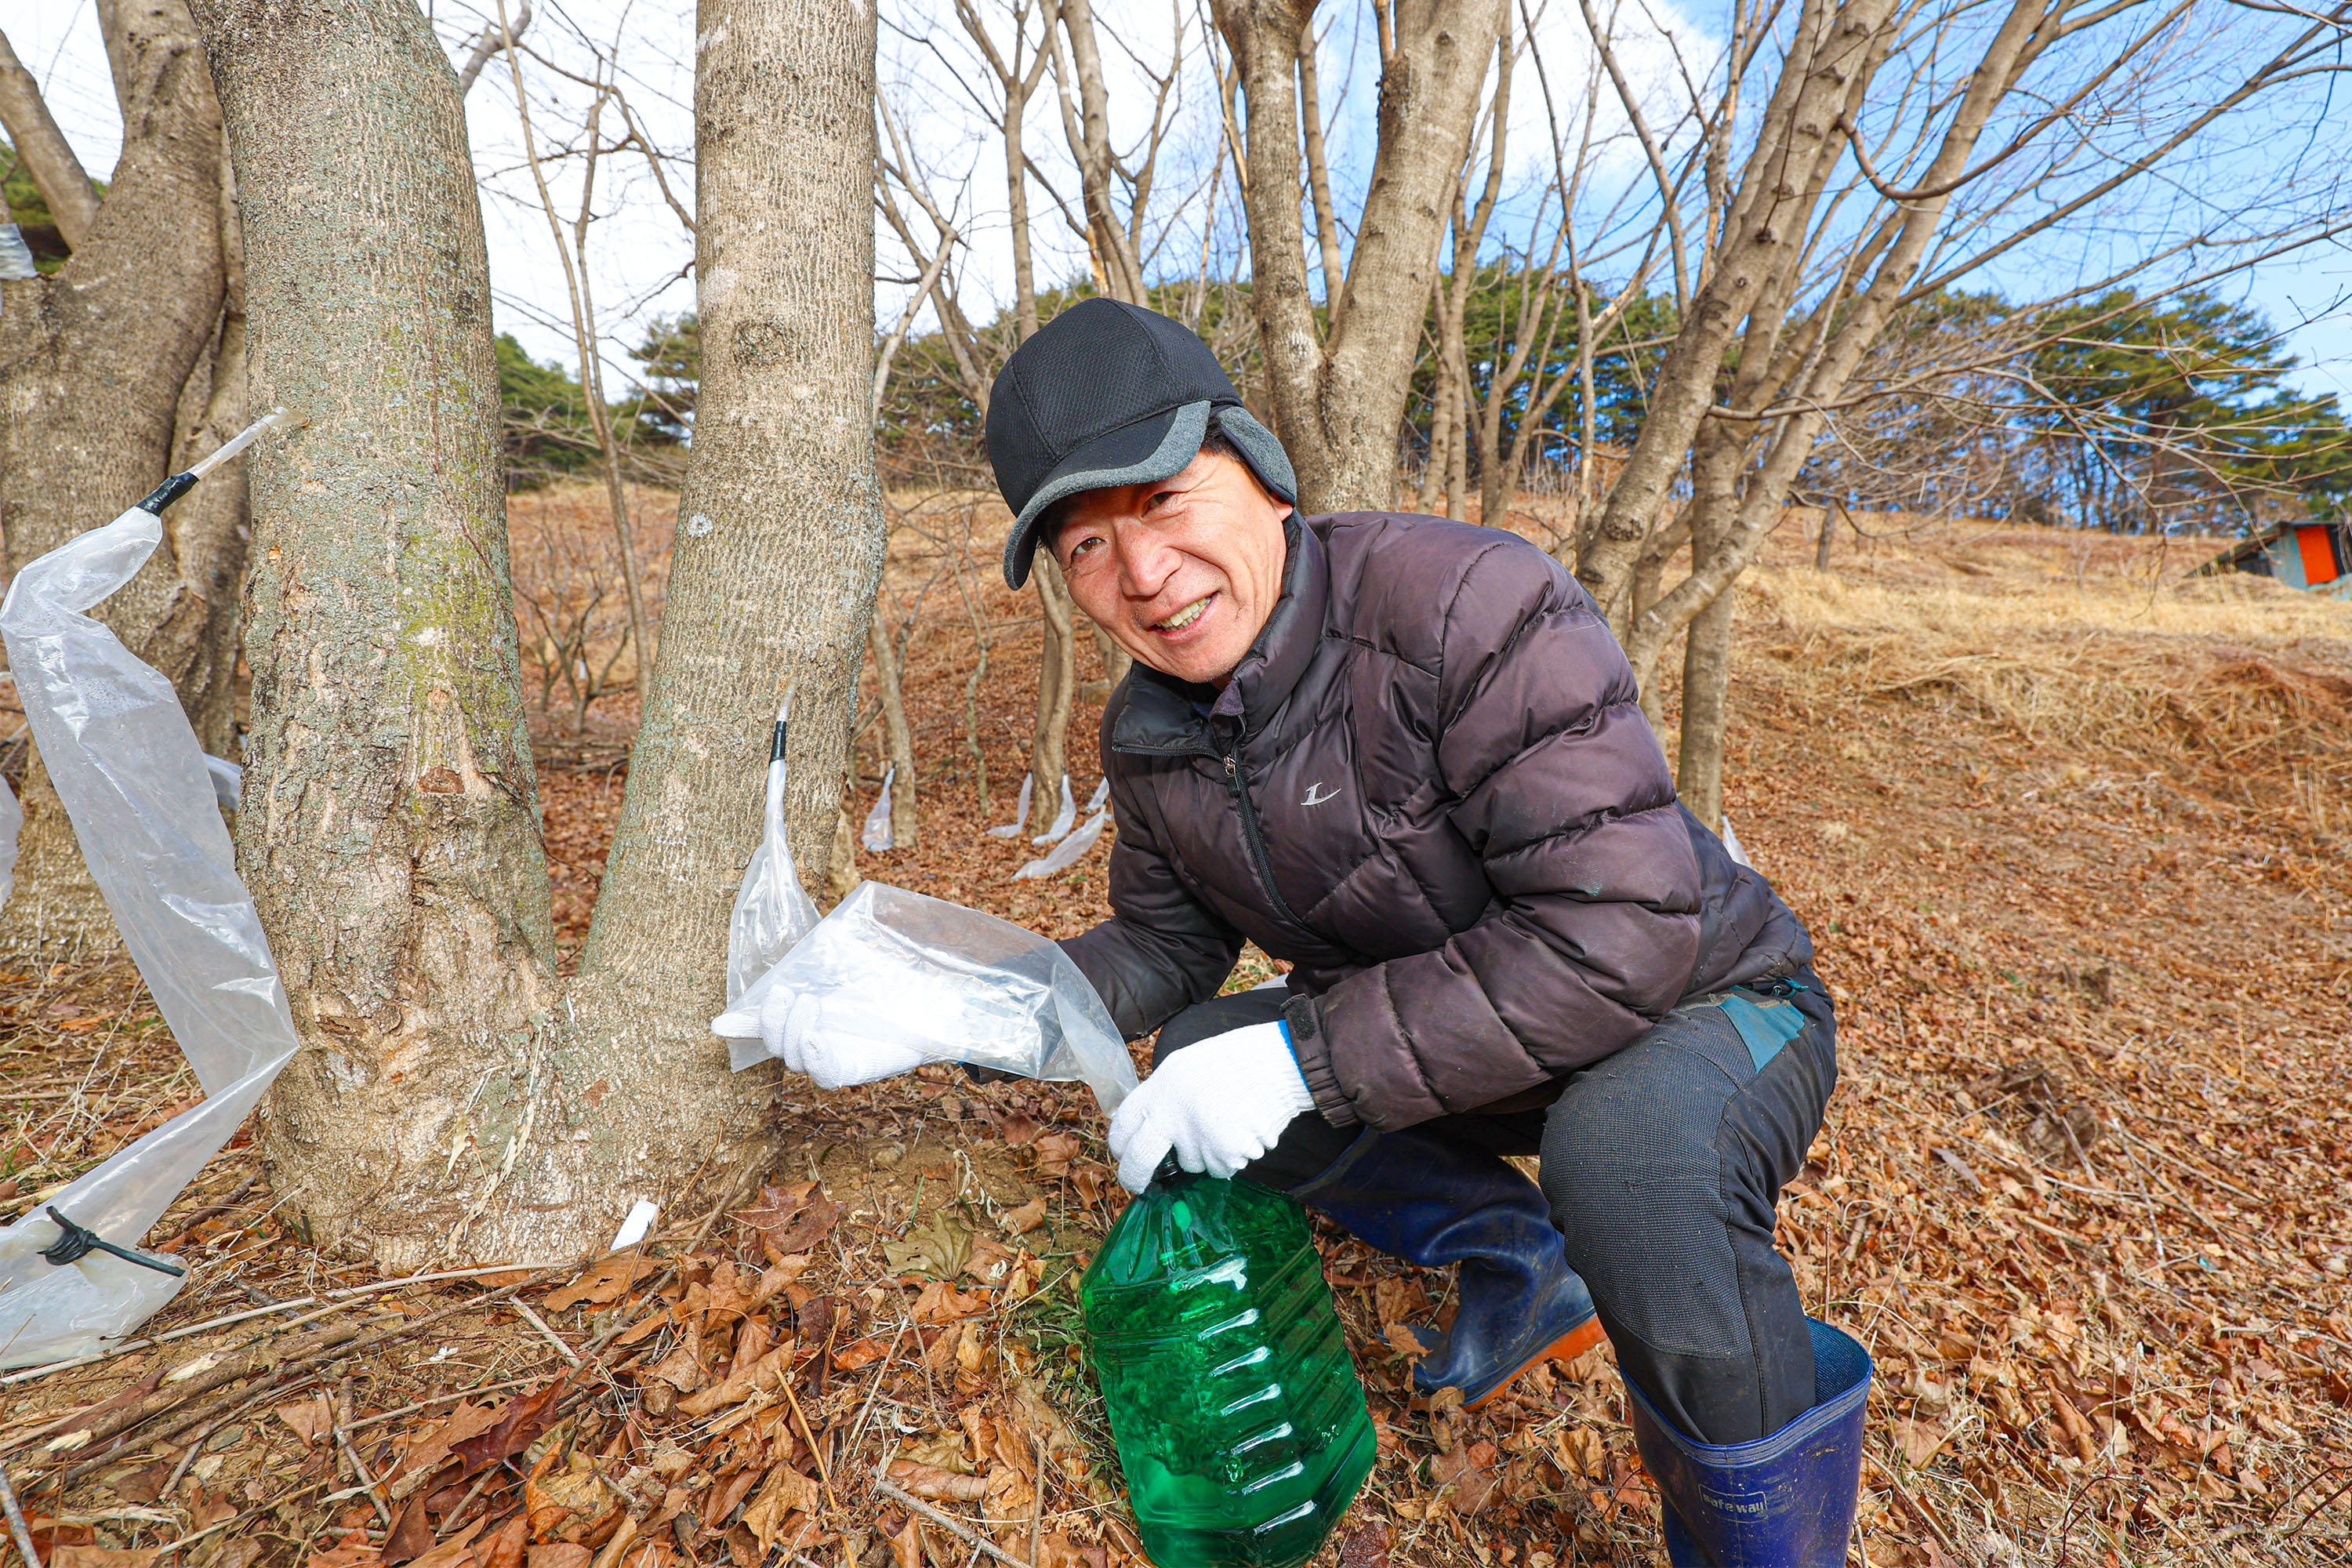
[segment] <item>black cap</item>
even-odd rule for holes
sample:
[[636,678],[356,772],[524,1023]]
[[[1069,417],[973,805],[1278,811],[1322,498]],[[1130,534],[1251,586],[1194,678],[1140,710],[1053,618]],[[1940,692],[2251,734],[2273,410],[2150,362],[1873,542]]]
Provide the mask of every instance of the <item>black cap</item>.
[[1085,489],[1149,482],[1175,475],[1193,460],[1213,421],[1270,492],[1296,504],[1296,477],[1277,439],[1243,407],[1229,378],[1201,338],[1179,322],[1140,307],[1099,297],[1078,301],[1046,323],[1013,354],[993,382],[985,431],[987,451],[1002,494],[1016,516],[1003,554],[1005,581],[1017,590],[1028,577],[1043,517],[1056,501]]

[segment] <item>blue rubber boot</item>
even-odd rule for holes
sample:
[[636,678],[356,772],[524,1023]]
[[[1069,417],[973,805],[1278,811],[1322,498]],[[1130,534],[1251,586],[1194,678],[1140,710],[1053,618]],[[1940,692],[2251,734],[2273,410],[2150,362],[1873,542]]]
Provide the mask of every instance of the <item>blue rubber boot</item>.
[[1539,1189],[1498,1155],[1408,1128],[1403,1132],[1366,1134],[1321,1176],[1294,1190],[1294,1194],[1375,1247],[1424,1268],[1457,1264],[1457,1312],[1449,1331],[1414,1328],[1427,1352],[1414,1369],[1415,1392],[1425,1396],[1447,1387],[1461,1389],[1466,1408],[1496,1396],[1516,1375],[1543,1360],[1570,1360],[1601,1342],[1603,1331],[1586,1285],[1567,1263],[1563,1241]]
[[1815,1406],[1771,1435],[1752,1442],[1728,1447],[1699,1444],[1670,1426],[1636,1385],[1628,1381],[1629,1410],[1639,1450],[1664,1499],[1664,1536],[1674,1568],[1843,1568],[1856,1512],[1870,1357],[1859,1342],[1839,1331],[1809,1319],[1815,1364]]

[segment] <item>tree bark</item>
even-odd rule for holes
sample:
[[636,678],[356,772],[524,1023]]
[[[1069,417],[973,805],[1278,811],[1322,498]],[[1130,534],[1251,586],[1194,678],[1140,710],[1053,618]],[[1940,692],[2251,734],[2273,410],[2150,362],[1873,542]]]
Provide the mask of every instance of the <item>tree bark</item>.
[[775,702],[792,689],[790,826],[803,873],[822,887],[834,836],[856,679],[883,551],[870,429],[874,18],[806,5],[708,0],[698,16],[698,306],[707,353],[665,628],[601,895],[576,981],[559,989],[508,578],[487,263],[455,75],[410,0],[201,0],[244,181],[255,392],[311,422],[264,448],[255,471],[254,768],[239,825],[240,858],[278,958],[306,1049],[279,1079],[265,1144],[273,1181],[313,1238],[401,1268],[440,1258],[547,1261],[602,1246],[635,1199],[675,1207],[701,1172],[730,1186],[769,1145],[772,1073],[731,1074],[707,1022],[722,1005],[726,920],[760,830],[760,792]]
[[1215,21],[1234,58],[1248,113],[1244,147],[1253,288],[1276,426],[1299,476],[1301,509],[1308,513],[1390,505],[1396,482],[1397,438],[1446,216],[1446,195],[1460,170],[1480,92],[1505,18],[1501,0],[1400,0],[1382,13],[1385,59],[1379,96],[1377,148],[1341,298],[1330,305],[1328,335],[1319,329],[1308,282],[1301,200],[1301,132],[1295,79],[1302,34],[1313,0],[1214,0]]
[[[1069,42],[1078,96],[1078,113],[1065,136],[1080,174],[1081,195],[1090,250],[1099,269],[1102,291],[1110,298],[1136,304],[1146,303],[1142,263],[1132,235],[1119,221],[1113,206],[1111,187],[1115,159],[1108,120],[1108,91],[1089,0],[1059,0],[1059,21]],[[1158,151],[1156,135],[1150,151]]]
[[[233,754],[239,611],[250,528],[246,465],[232,461],[164,514],[163,528],[187,583],[205,604],[205,618],[185,617],[180,637],[151,642],[145,657],[173,681],[204,750],[236,761]],[[182,472],[240,432],[250,422],[242,231],[231,164],[224,150],[220,209],[224,288],[220,321],[211,344],[182,392],[169,472]]]
[[[189,15],[179,0],[157,0],[121,17],[110,32],[127,134],[106,198],[74,251],[53,277],[0,284],[0,527],[12,571],[131,506],[166,476],[182,393],[222,325],[221,135],[218,106]],[[37,758],[27,777],[15,892],[0,917],[0,952],[21,956],[72,947],[111,949],[120,940]],[[134,580],[96,611],[131,649],[182,679],[191,669],[215,671],[223,653],[201,648],[224,594],[233,600],[236,586],[209,580],[217,563],[194,540],[204,525],[173,519],[160,547]]]
[[[1711,828],[1719,831],[1722,808],[1722,762],[1727,714],[1728,667],[1735,599],[1727,592],[1711,602],[1689,622],[1685,641],[1676,782],[1683,802]],[[1745,443],[1741,434],[1712,420],[1702,426],[1692,458],[1693,493],[1688,508],[1693,572],[1707,568],[1728,544],[1738,505],[1737,488]]]

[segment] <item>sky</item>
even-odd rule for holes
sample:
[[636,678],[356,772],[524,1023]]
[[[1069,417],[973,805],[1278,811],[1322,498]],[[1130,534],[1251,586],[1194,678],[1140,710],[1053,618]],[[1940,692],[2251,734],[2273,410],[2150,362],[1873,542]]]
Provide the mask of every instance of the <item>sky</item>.
[[[933,197],[965,237],[954,261],[971,315],[1009,300],[1011,279],[1003,154],[991,129],[993,77],[957,26],[950,0],[883,0],[879,79]],[[1189,273],[1204,255],[1226,275],[1245,271],[1229,176],[1212,216],[1205,191],[1221,140],[1196,7],[1187,0],[1097,0],[1110,76],[1114,142],[1131,148],[1150,124],[1153,78],[1175,60],[1174,130],[1160,160],[1160,271]],[[524,123],[505,56],[494,56],[466,103],[491,261],[497,322],[538,359],[575,366],[579,359],[556,242],[524,156]],[[614,0],[541,0],[526,38],[561,69],[587,79],[614,72],[644,141],[661,152],[670,195],[691,211],[692,7]],[[633,148],[598,160],[586,272],[610,396],[623,395],[636,367],[625,353],[657,318],[693,307],[692,241],[645,157]],[[2309,148],[2255,125],[2157,198],[2163,212],[2142,207],[2010,256],[1986,279],[2021,298],[2058,278],[2096,274],[2143,237],[2134,224],[2180,225],[2210,191],[2283,179]],[[89,170],[102,177],[118,153],[121,129],[90,0],[54,0],[11,16],[6,32]],[[2306,394],[2334,393],[2352,405],[2352,247],[2341,242],[2259,267],[2231,287],[2284,329],[2285,346],[2305,363],[2294,380]],[[1502,235],[1525,234],[1551,169],[1543,81],[1566,119],[1584,94],[1591,51],[1572,0],[1534,0],[1535,31],[1545,72],[1518,71],[1507,127]],[[1343,216],[1360,205],[1370,162],[1377,58],[1365,6],[1325,5],[1318,57],[1338,206]],[[1028,149],[1044,179],[1030,193],[1040,286],[1085,275],[1087,253],[1055,204],[1076,207],[1076,186],[1048,74],[1026,122]],[[1675,11],[1664,0],[1625,0],[1626,70],[1654,119],[1667,118],[1678,90],[1677,63],[1713,57],[1707,13]],[[589,90],[527,59],[530,130],[566,236],[578,212],[583,162],[564,153],[580,145]],[[1604,91],[1591,184],[1595,205],[1639,185],[1644,166],[1625,117]],[[884,236],[875,295],[879,331],[897,324],[919,268]],[[455,63],[487,20],[480,0],[429,0],[427,14]],[[1007,0],[981,4],[1005,41]]]

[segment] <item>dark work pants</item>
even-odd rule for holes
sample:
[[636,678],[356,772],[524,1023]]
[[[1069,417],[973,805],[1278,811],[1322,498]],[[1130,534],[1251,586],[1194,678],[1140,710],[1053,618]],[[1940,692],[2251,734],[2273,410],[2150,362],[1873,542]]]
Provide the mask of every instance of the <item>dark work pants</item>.
[[[1441,1117],[1416,1129],[1502,1155],[1540,1155],[1541,1184],[1571,1265],[1589,1285],[1622,1369],[1688,1437],[1717,1446],[1751,1441],[1775,1432],[1813,1405],[1813,1355],[1795,1279],[1772,1243],[1778,1193],[1797,1173],[1818,1131],[1836,1076],[1833,1015],[1820,983],[1808,969],[1792,977],[1805,988],[1788,998],[1803,1027],[1784,1043],[1767,1036],[1753,1046],[1720,1005],[1686,1005],[1613,1055],[1561,1078],[1559,1097],[1545,1110]],[[1295,1120],[1276,1147],[1241,1173],[1265,1185],[1292,1191],[1323,1174],[1369,1130],[1335,1128],[1312,1111]],[[1185,1010],[1161,1029],[1154,1060],[1215,1034],[1277,1018],[1287,992],[1272,988],[1217,998]]]

